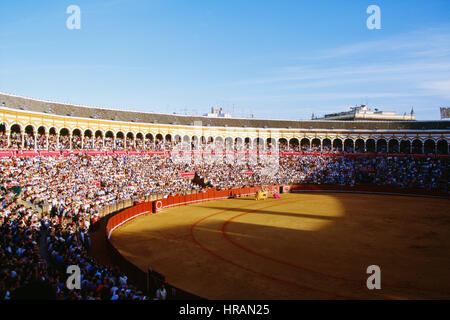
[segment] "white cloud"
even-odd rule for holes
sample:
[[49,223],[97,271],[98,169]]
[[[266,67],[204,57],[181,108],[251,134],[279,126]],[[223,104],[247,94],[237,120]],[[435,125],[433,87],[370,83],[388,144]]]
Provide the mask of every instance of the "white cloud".
[[297,59],[301,60],[320,60],[355,56],[363,54],[368,54],[372,55],[381,53],[394,52],[401,52],[401,55],[411,57],[423,55],[429,56],[447,56],[450,50],[450,28],[446,26],[441,28],[430,28],[414,31],[404,34],[393,35],[381,40],[366,41],[344,45],[340,47],[331,48],[317,52],[313,55],[309,56],[302,56]]
[[442,81],[426,82],[422,84],[422,88],[430,90],[441,96],[445,98],[450,99],[450,80],[446,80],[448,81]]
[[442,74],[448,75],[450,71],[450,60],[447,62],[422,62],[418,61],[413,63],[387,64],[355,65],[350,65],[342,67],[334,67],[330,68],[320,67],[307,67],[303,66],[299,67],[286,67],[278,71],[279,74],[272,77],[258,78],[234,82],[233,85],[249,85],[268,84],[282,82],[308,81],[313,80],[338,78],[342,79],[345,77],[364,76],[371,80],[373,76],[381,76],[385,79],[394,75],[407,77],[408,76],[420,74],[432,74],[435,76]]

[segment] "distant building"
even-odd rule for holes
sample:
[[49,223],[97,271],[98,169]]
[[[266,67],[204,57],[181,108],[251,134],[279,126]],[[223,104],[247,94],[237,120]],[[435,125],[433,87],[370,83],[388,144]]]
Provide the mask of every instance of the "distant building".
[[231,114],[229,113],[223,113],[223,112],[222,108],[216,109],[215,110],[213,106],[211,109],[211,112],[206,114],[203,114],[203,116],[219,118],[231,118]]
[[440,108],[441,119],[450,119],[450,108]]
[[372,110],[365,105],[360,105],[362,106],[350,107],[350,111],[328,114],[321,118],[319,117],[312,116],[312,120],[332,120],[349,121],[368,120],[375,121],[373,120],[382,121],[415,121],[415,116],[413,108],[409,114],[404,113],[403,116],[392,111],[383,111],[376,109]]

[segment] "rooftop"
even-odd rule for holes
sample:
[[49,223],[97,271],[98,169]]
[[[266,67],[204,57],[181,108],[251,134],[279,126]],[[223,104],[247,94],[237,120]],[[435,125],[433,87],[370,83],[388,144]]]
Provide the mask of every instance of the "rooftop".
[[326,118],[315,120],[281,120],[215,117],[182,115],[119,110],[96,107],[92,107],[68,104],[35,99],[0,93],[0,108],[4,107],[12,109],[58,115],[68,117],[73,117],[97,119],[102,119],[112,121],[118,121],[154,124],[167,124],[193,126],[238,127],[254,128],[295,129],[350,129],[361,130],[365,129],[396,130],[445,130],[450,129],[450,121],[441,120],[439,121],[371,121],[367,120],[351,121],[343,121],[331,120]]

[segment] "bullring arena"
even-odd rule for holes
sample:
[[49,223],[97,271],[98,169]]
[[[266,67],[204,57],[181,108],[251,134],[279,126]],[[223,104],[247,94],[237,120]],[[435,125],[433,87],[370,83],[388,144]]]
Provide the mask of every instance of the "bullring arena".
[[[0,297],[6,299],[18,297],[37,279],[44,279],[54,299],[67,300],[239,299],[450,299],[450,264],[449,153],[450,127],[448,121],[375,121],[234,119],[138,112],[74,105],[0,94],[0,275]],[[65,286],[68,266],[78,266],[83,274],[83,286],[75,291]],[[381,268],[381,289],[369,290],[366,284],[368,267],[375,265]],[[254,196],[260,189],[268,193],[268,199],[256,201]],[[161,295],[165,285],[168,293]]]
[[[154,215],[150,214],[127,223],[112,233],[111,241],[121,254],[144,271],[150,266],[164,273],[168,282],[177,287],[209,299],[407,299],[450,298],[450,284],[448,280],[450,225],[448,200],[430,198],[384,195],[327,193],[288,193],[282,195],[281,200],[273,199],[258,202],[252,197],[214,201],[168,209]],[[382,271],[382,290],[369,291],[366,286],[366,268],[374,264],[379,265]]]

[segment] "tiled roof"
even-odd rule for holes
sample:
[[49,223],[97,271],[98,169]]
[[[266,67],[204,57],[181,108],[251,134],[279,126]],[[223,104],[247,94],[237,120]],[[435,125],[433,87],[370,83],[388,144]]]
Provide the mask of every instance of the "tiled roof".
[[203,126],[234,127],[262,128],[319,129],[350,129],[360,130],[369,129],[392,130],[443,130],[450,129],[450,121],[355,121],[287,120],[253,119],[241,118],[214,118],[198,116],[191,116],[142,112],[108,109],[104,108],[80,106],[39,100],[21,97],[0,93],[0,106],[16,109],[53,114],[64,116],[78,117],[130,122],[168,124],[187,125],[192,125],[200,120]]

